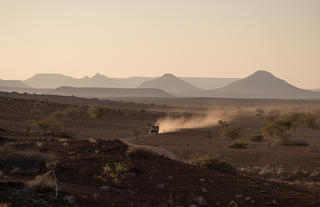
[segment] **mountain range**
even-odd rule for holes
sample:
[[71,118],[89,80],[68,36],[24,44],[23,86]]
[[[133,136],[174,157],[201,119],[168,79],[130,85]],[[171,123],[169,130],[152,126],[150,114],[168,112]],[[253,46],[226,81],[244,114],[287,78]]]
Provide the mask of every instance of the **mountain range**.
[[20,92],[62,95],[71,95],[85,97],[107,98],[108,97],[170,97],[174,96],[183,97],[217,97],[232,98],[287,99],[320,99],[320,91],[314,90],[305,90],[296,87],[266,71],[258,71],[253,74],[245,78],[241,79],[195,78],[181,78],[177,77],[172,74],[165,74],[160,77],[141,77],[119,78],[110,78],[104,75],[98,73],[92,77],[74,78],[60,74],[37,74],[30,78],[24,81],[18,81],[0,80],[0,90],[12,92],[13,91]]
[[[50,88],[52,89],[64,86],[79,87],[95,87],[118,88],[136,88],[142,84],[146,81],[157,79],[159,77],[140,77],[118,78],[112,78],[98,73],[92,77],[86,76],[82,78],[75,78],[61,74],[49,74],[43,73],[41,74],[36,74],[32,77],[22,82],[27,85],[33,88]],[[225,78],[201,78],[183,77],[181,79],[194,85],[199,88],[208,89],[213,89],[225,86],[234,81],[239,79]]]

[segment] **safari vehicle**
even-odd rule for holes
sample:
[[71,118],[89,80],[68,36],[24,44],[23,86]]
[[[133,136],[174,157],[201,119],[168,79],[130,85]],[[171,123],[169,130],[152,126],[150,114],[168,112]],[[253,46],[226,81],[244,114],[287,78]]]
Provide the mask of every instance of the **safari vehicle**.
[[159,132],[159,126],[155,125],[153,125],[150,130],[151,135],[152,134],[154,133],[158,134]]

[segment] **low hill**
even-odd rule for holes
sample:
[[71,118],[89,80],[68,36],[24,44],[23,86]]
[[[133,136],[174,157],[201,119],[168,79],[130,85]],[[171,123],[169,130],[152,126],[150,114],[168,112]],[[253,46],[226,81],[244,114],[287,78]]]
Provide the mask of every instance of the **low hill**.
[[0,86],[7,87],[23,88],[28,88],[30,87],[22,82],[23,81],[17,80],[1,80],[0,78]]
[[41,89],[27,88],[13,87],[9,87],[1,86],[0,84],[0,91],[5,92],[14,92],[21,93],[38,94],[45,94],[50,90],[48,89]]
[[167,92],[175,94],[184,94],[198,91],[202,89],[200,89],[185,81],[171,74],[164,74],[164,75],[158,78],[152,80],[146,81],[139,86],[139,88],[154,88],[161,89]]
[[234,82],[224,87],[218,89],[205,91],[200,95],[204,96],[215,97],[240,98],[261,98],[284,99],[320,99],[320,93],[301,89],[294,86],[266,71],[258,71],[248,77]]
[[146,89],[142,88],[138,89],[114,88],[85,88],[65,87],[61,87],[56,89],[51,90],[46,94],[55,95],[69,96],[88,97],[102,98],[113,97],[171,97],[171,95],[162,90],[158,89]]

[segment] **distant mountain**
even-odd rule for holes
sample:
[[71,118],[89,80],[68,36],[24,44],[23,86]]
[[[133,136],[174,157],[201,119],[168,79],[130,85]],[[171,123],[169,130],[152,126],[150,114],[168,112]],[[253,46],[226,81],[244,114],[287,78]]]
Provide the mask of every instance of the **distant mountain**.
[[85,88],[65,87],[59,87],[61,88],[53,89],[47,92],[47,94],[52,95],[72,96],[94,98],[98,98],[119,97],[171,97],[173,96],[160,89],[154,89],[140,88],[136,89],[114,88]]
[[310,89],[310,91],[320,92],[320,89]]
[[215,89],[223,87],[235,81],[239,80],[239,78],[214,78],[190,77],[180,77],[181,79],[186,81],[199,88],[204,89]]
[[[82,78],[75,78],[61,74],[40,73],[42,74],[37,74],[30,78],[22,82],[29,86],[33,88],[50,88],[52,89],[64,86],[77,87],[94,87],[117,88],[137,88],[145,82],[159,78],[160,77],[140,77],[118,78],[112,78],[98,73],[92,77],[86,76]],[[183,77],[179,79],[181,79],[198,88],[205,89],[214,89],[222,87],[227,85],[239,79],[231,78],[207,78]],[[22,85],[18,87],[23,88]]]
[[185,81],[171,74],[164,74],[163,76],[147,81],[146,81],[139,86],[139,88],[154,88],[161,89],[167,92],[174,94],[181,94],[192,93],[200,90],[202,90]]
[[286,99],[320,99],[320,93],[307,90],[300,89],[276,77],[272,74],[266,71],[257,71],[249,77],[236,81],[224,87],[218,89],[212,90],[207,90],[202,92],[200,96],[213,97],[241,98],[263,98]]
[[22,82],[23,81],[17,80],[1,80],[0,78],[0,86],[7,87],[23,88],[28,88],[30,87]]
[[64,86],[81,87],[111,87],[114,85],[113,81],[109,78],[105,76],[98,73],[95,76],[91,77],[86,76],[86,77],[78,79],[60,74],[37,74],[30,78],[24,81],[26,84],[34,88],[56,88]]

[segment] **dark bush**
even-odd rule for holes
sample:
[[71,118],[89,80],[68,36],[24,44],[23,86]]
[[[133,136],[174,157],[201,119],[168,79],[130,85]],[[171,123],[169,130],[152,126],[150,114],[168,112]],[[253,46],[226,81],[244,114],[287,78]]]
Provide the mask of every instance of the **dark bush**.
[[52,160],[52,156],[45,154],[37,152],[27,151],[18,151],[8,148],[4,147],[0,149],[0,170],[2,170],[10,172],[29,173],[38,172],[44,170],[46,166],[46,162]]
[[159,156],[155,153],[149,150],[142,148],[134,148],[129,150],[128,151],[127,153],[128,157],[135,159],[148,159]]
[[225,161],[218,160],[217,158],[210,156],[206,155],[198,158],[194,158],[189,161],[190,164],[203,168],[210,170],[214,170],[219,171],[231,173],[236,173],[236,171],[234,167],[229,163]]
[[231,148],[238,149],[247,149],[248,143],[242,143],[244,142],[239,143],[237,142],[233,144],[229,147]]
[[283,143],[283,145],[288,146],[309,146],[309,145],[306,141],[302,140],[290,140],[287,142]]

